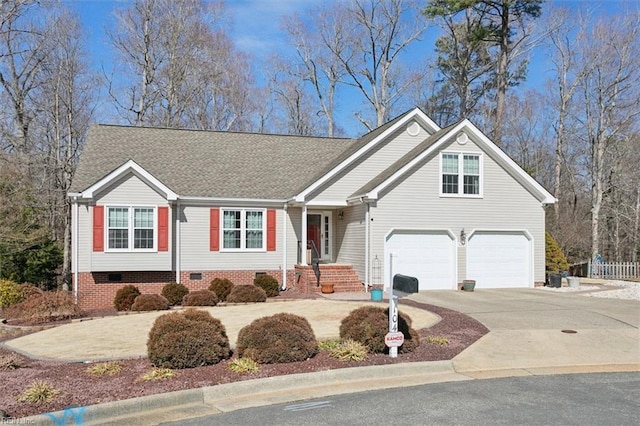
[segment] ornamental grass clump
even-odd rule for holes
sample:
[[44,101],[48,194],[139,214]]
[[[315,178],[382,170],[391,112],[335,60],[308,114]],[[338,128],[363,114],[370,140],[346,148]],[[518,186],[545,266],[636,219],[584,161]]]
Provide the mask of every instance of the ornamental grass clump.
[[218,302],[218,298],[216,294],[212,291],[206,289],[190,292],[185,295],[182,301],[182,306],[216,306]]
[[272,276],[267,274],[262,274],[264,275],[259,275],[254,278],[253,284],[263,289],[268,297],[274,297],[279,295],[280,286],[276,278]]
[[170,306],[169,302],[164,296],[157,294],[142,294],[136,298],[131,308],[132,311],[136,311],[143,312],[163,310],[168,310]]
[[227,297],[233,288],[234,286],[233,282],[228,279],[224,278],[215,278],[210,282],[209,290],[213,292],[217,295],[219,302],[225,302]]
[[274,315],[257,319],[239,331],[236,350],[239,356],[243,358],[250,358],[260,364],[285,363],[303,361],[316,355],[318,351],[318,344],[313,331],[308,321],[303,317],[288,313],[279,313]]
[[237,285],[239,286],[234,286],[230,293],[226,298],[226,302],[231,303],[254,303],[265,302],[267,298],[266,292],[261,288],[254,285]]
[[[346,317],[342,321],[340,327],[340,338],[343,340],[351,339],[359,342],[365,345],[370,353],[388,353],[388,348],[386,347],[384,339],[389,330],[388,308],[369,306],[364,306],[353,311]],[[411,326],[411,318],[399,312],[398,319],[398,330],[404,334],[404,342],[397,352],[402,353],[411,352],[419,345],[420,341],[419,334]]]
[[168,301],[170,306],[180,305],[182,302],[184,296],[189,293],[188,289],[185,285],[174,282],[165,285],[162,289],[161,293]]
[[258,364],[250,358],[236,358],[229,363],[228,367],[230,370],[240,374],[247,374],[257,372],[259,368]]
[[167,368],[153,368],[153,369],[144,374],[139,377],[139,380],[144,381],[150,381],[165,380],[171,378],[175,376],[175,372],[171,369]]
[[127,285],[117,290],[114,300],[114,307],[119,311],[130,311],[133,304],[136,298],[141,295],[140,291],[137,286],[131,285]]
[[335,347],[329,349],[329,355],[341,361],[363,361],[367,358],[368,350],[364,344],[351,339],[347,339],[338,343]]
[[182,312],[176,312],[163,315],[156,319],[152,328],[149,333],[147,344],[147,351],[149,360],[155,367],[175,369],[193,368],[202,366],[215,364],[230,357],[231,353],[229,341],[225,328],[219,320],[213,317],[206,311],[189,308]]
[[113,376],[119,374],[121,371],[123,366],[122,362],[114,361],[109,362],[97,364],[87,368],[86,372],[93,376]]
[[44,404],[50,402],[61,393],[61,392],[48,383],[41,380],[36,380],[22,393],[18,397],[18,401],[38,405]]

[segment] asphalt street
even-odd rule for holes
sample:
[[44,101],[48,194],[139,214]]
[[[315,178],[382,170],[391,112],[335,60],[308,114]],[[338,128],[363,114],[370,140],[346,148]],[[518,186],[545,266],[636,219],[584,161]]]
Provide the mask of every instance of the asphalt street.
[[640,373],[593,373],[528,377],[518,377],[432,384],[412,387],[364,392],[240,410],[195,419],[163,424],[196,426],[215,425],[261,425],[265,426],[336,425],[498,425],[638,425],[640,417]]

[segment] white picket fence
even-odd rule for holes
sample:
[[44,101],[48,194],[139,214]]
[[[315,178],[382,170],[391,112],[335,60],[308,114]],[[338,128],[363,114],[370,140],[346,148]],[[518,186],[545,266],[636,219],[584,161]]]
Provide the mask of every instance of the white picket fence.
[[614,279],[622,280],[633,279],[637,279],[640,275],[640,262],[589,262],[589,278]]

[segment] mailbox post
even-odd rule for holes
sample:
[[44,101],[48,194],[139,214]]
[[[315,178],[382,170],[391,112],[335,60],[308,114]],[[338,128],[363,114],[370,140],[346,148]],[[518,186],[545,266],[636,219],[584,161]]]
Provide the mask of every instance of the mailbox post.
[[389,348],[389,356],[393,358],[397,358],[398,347],[402,345],[405,337],[398,330],[398,298],[403,297],[409,294],[418,292],[418,279],[414,277],[398,274],[393,275],[393,261],[395,254],[390,252],[389,257],[389,273],[391,279],[389,293],[389,332],[385,339],[385,343]]

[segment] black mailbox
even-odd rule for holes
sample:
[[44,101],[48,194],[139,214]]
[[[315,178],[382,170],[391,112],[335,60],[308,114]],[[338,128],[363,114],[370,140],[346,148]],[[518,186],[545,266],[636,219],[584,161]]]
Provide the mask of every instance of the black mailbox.
[[415,277],[408,276],[400,274],[396,274],[393,278],[393,283],[392,285],[394,292],[400,292],[405,294],[418,293],[418,279]]

